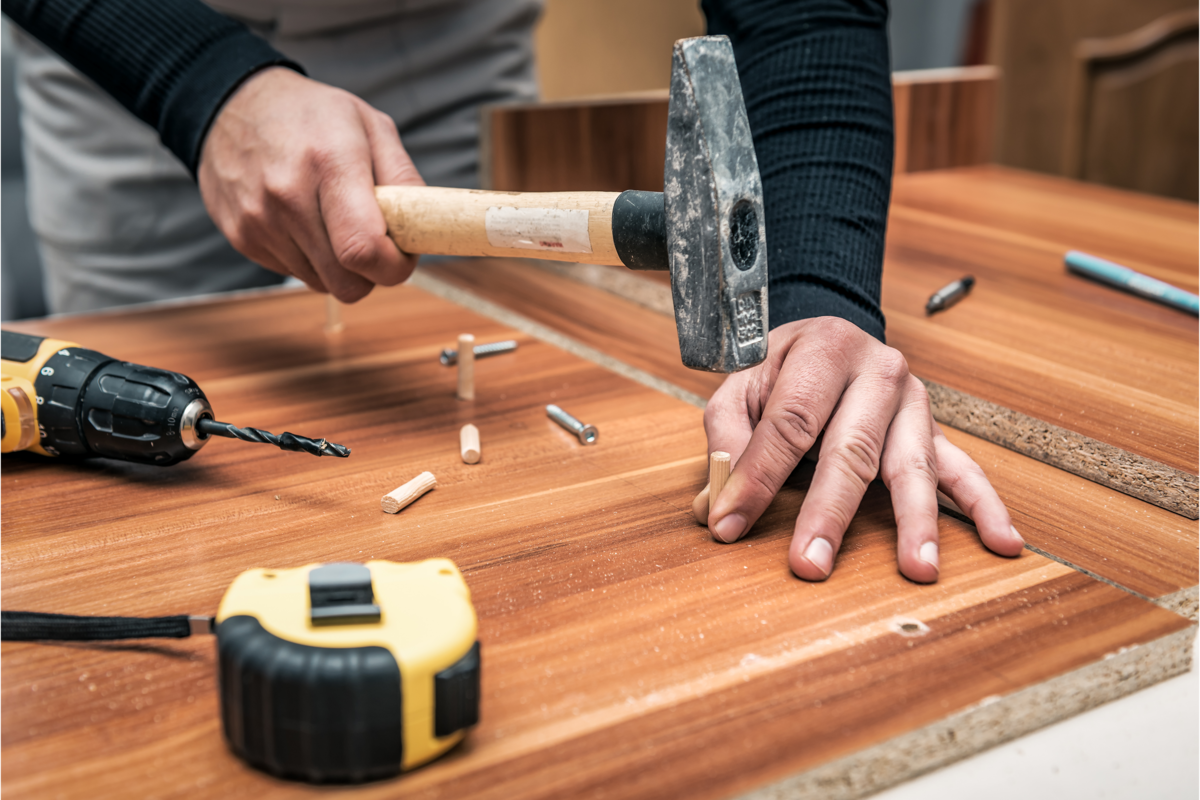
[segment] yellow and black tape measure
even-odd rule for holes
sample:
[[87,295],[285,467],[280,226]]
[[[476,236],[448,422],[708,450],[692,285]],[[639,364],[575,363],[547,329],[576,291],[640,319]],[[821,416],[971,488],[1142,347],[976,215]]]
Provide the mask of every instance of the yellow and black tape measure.
[[223,731],[232,750],[253,765],[278,776],[316,782],[359,782],[384,778],[421,765],[451,749],[479,719],[481,661],[476,616],[465,581],[451,560],[432,559],[413,563],[387,562],[315,564],[288,570],[254,569],[241,574],[226,591],[216,618],[182,616],[157,618],[82,617],[26,612],[3,612],[2,638],[9,640],[181,637],[215,628],[218,648],[218,673]]

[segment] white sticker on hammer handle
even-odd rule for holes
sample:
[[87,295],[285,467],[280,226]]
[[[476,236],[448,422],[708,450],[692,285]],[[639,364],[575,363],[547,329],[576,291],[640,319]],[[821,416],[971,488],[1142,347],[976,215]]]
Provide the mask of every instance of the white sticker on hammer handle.
[[592,253],[588,228],[588,210],[502,207],[493,207],[486,210],[485,225],[489,244],[495,247],[570,253]]

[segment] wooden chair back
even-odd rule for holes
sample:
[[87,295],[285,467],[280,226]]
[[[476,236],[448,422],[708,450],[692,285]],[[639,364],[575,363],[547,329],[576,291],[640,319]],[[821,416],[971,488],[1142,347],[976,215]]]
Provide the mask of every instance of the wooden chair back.
[[1068,116],[1064,141],[1062,171],[1067,177],[1197,201],[1198,161],[1198,31],[1200,27],[1200,11],[1192,8],[1170,13],[1134,31],[1115,37],[1081,39],[1073,49],[1074,64],[1068,99]]

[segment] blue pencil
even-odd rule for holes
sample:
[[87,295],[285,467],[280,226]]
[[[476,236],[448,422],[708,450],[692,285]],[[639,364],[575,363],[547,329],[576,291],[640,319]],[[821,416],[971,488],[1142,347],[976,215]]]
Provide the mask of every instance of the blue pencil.
[[1069,270],[1111,285],[1137,295],[1168,305],[1196,316],[1200,316],[1200,297],[1194,294],[1112,262],[1078,251],[1069,251],[1065,257],[1065,262]]

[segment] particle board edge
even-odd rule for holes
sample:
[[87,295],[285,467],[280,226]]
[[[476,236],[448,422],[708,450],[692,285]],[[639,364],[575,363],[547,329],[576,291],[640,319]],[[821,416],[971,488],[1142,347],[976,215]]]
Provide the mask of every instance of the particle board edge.
[[1200,614],[1200,586],[1192,586],[1152,600],[1156,605],[1186,618],[1194,622],[1198,621]]
[[1200,491],[1200,480],[1197,476],[960,391],[922,378],[937,421],[1102,485],[1194,520],[1199,516],[1197,498]]

